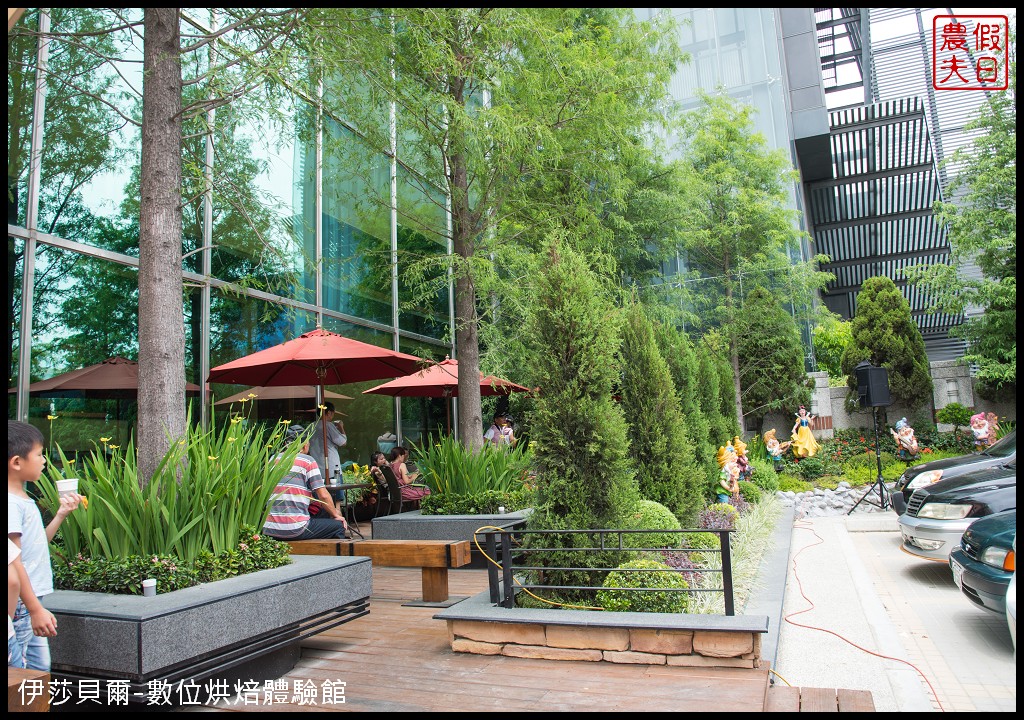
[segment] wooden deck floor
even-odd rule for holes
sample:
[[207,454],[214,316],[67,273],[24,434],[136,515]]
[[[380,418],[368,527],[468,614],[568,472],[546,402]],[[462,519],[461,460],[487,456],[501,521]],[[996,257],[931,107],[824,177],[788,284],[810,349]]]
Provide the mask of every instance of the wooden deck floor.
[[[514,711],[538,712],[669,711],[719,712],[809,711],[854,709],[827,705],[828,690],[823,694],[803,688],[769,688],[767,669],[708,669],[588,662],[554,661],[456,653],[451,650],[445,622],[432,619],[437,609],[402,605],[417,598],[421,584],[418,569],[374,568],[370,614],[303,642],[301,660],[284,679],[290,688],[298,681],[311,681],[317,688],[330,681],[344,681],[344,703],[324,704],[277,703],[272,705],[240,704],[189,709],[196,711],[254,711],[433,712]],[[450,572],[451,595],[471,595],[486,589],[485,570],[454,570]],[[857,709],[871,709],[859,697]]]

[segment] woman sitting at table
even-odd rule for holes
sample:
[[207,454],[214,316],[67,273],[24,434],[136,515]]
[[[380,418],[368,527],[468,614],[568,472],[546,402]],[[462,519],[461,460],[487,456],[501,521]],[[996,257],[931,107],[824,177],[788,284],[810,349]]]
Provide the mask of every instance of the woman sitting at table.
[[413,483],[419,477],[419,473],[409,473],[406,464],[410,452],[402,446],[396,446],[390,453],[390,465],[400,485],[403,502],[413,502],[417,507],[421,499],[430,494],[430,489],[424,485],[417,485]]

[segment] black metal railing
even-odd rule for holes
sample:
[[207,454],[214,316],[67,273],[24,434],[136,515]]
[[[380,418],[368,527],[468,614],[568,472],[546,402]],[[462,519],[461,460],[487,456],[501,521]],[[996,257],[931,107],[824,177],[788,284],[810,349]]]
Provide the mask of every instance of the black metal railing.
[[[685,575],[721,575],[721,586],[710,588],[639,588],[615,587],[616,591],[687,593],[693,595],[705,593],[723,593],[725,615],[735,615],[734,591],[730,537],[732,530],[706,529],[671,530],[625,530],[621,529],[583,530],[512,530],[480,531],[475,534],[488,557],[489,590],[491,603],[509,608],[514,607],[517,588],[526,590],[567,591],[579,594],[588,593],[594,594],[607,588],[601,586],[546,584],[534,580],[560,571],[613,572],[650,572],[649,570],[608,567],[565,567],[555,564],[543,564],[543,554],[616,551],[632,555],[647,554],[664,557],[666,553],[701,553],[704,557],[718,555],[720,560],[718,566],[703,565],[672,570]],[[680,535],[679,544],[667,542],[661,547],[635,548],[623,543],[623,537],[630,534],[650,534]],[[592,536],[592,540],[585,546],[546,547],[530,539],[553,535],[563,536],[576,534]],[[718,536],[718,548],[686,547],[685,536],[691,533],[710,533]]]

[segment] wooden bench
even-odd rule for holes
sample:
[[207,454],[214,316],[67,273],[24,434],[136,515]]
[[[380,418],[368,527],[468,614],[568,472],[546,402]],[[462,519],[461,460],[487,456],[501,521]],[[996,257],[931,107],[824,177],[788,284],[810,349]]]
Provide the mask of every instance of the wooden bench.
[[469,564],[471,560],[470,541],[426,540],[363,540],[318,539],[289,541],[292,554],[309,555],[328,555],[369,557],[372,564],[387,567],[421,567],[422,599],[424,603],[441,604],[449,601],[448,578],[448,569],[461,567]]
[[[50,674],[44,671],[20,668],[8,666],[8,712],[50,712],[50,699],[49,690]],[[23,704],[22,683],[28,681],[38,682],[42,692],[34,692],[26,693],[24,697],[30,697],[28,704]]]

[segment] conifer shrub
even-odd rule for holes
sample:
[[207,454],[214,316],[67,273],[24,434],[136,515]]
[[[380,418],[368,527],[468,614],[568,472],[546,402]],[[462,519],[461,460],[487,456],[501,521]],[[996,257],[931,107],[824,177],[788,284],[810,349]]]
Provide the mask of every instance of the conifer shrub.
[[[640,500],[634,510],[623,517],[622,528],[632,530],[680,530],[681,526],[679,521],[670,509],[659,503],[649,500]],[[672,548],[679,547],[681,540],[681,535],[677,533],[623,533],[622,538],[623,547],[638,548]]]
[[[631,611],[636,612],[685,613],[689,602],[688,593],[679,591],[689,589],[689,584],[680,572],[659,561],[653,560],[631,560],[621,565],[614,571],[610,572],[604,582],[604,589],[597,593],[597,603],[606,610],[622,612]],[[616,588],[665,588],[664,593],[657,590],[616,590]]]
[[[547,262],[534,281],[530,317],[524,329],[530,378],[543,390],[536,399],[532,418],[537,494],[537,503],[527,525],[530,530],[567,530],[621,527],[623,513],[641,500],[635,481],[635,470],[627,455],[627,428],[620,405],[613,400],[613,389],[619,378],[620,315],[605,283],[591,270],[584,258],[563,243],[552,244]],[[530,553],[530,562],[541,567],[576,568],[580,570],[546,570],[545,579],[551,585],[600,587],[608,568],[617,566],[623,559],[618,551],[586,552],[575,548],[597,547],[596,537],[581,533],[556,533],[526,536],[525,545],[565,549],[556,552]]]

